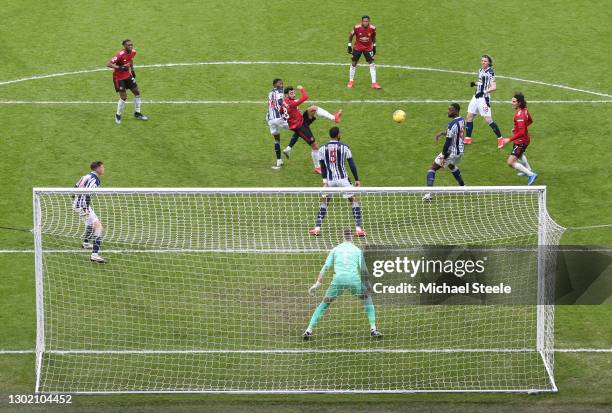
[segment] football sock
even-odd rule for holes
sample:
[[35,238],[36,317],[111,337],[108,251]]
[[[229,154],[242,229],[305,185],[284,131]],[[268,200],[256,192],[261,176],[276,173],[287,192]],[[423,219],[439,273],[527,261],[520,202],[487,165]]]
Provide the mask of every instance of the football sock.
[[277,139],[276,141],[275,139],[274,148],[276,154],[276,158],[278,159],[281,159],[281,150],[280,143]]
[[311,151],[311,155],[313,162],[315,168],[319,166],[319,154],[318,149],[315,149]]
[[375,310],[371,296],[369,296],[365,298],[364,302],[364,306],[367,316],[371,330],[375,330],[376,328],[376,321]]
[[318,116],[322,116],[330,120],[335,120],[335,117],[327,111],[319,107],[318,107],[316,111],[316,113]]
[[531,170],[530,164],[528,162],[527,157],[523,154],[519,160],[527,169]]
[[465,137],[471,137],[472,135],[473,126],[473,122],[471,121],[467,121],[466,124],[466,128]]
[[524,174],[528,176],[532,176],[535,174],[529,169],[528,169],[519,162],[517,161],[512,164],[512,167],[517,170],[524,173]]
[[318,321],[325,313],[329,306],[329,303],[323,303],[323,302],[318,305],[313,314],[309,323],[307,330],[311,332],[315,328]]
[[136,95],[134,99],[135,111],[136,113],[140,113],[141,109],[141,97],[139,94],[137,97]]
[[362,221],[361,210],[359,203],[355,201],[353,201],[352,206],[353,215],[355,220],[356,226],[356,227],[360,228],[361,226]]
[[84,242],[89,242],[93,234],[93,226],[87,224],[84,236]]
[[316,228],[320,228],[322,224],[322,222],[326,214],[327,206],[327,204],[321,204],[320,207],[319,212],[317,216],[316,224]]
[[92,252],[94,253],[98,253],[101,243],[101,236],[95,236],[93,245],[93,249]]
[[499,128],[498,128],[497,124],[494,121],[489,124],[489,125],[495,134],[497,138],[500,138],[502,135]]
[[290,143],[289,141],[288,147],[292,148],[297,142],[299,138],[300,137],[296,134],[298,133],[294,133],[291,138]]
[[434,185],[435,177],[435,171],[431,169],[429,169],[427,175],[427,186],[432,186]]
[[376,83],[376,68],[374,63],[370,63],[369,67],[370,71],[371,79],[372,83]]
[[350,75],[349,77],[350,81],[353,81],[355,76],[356,68],[356,67],[351,64],[350,67]]
[[454,168],[456,169],[452,171],[452,174],[460,186],[465,186],[463,179],[460,172],[459,168]]
[[126,101],[120,98],[118,102],[117,107],[116,113],[117,115],[121,115],[123,109],[126,103]]

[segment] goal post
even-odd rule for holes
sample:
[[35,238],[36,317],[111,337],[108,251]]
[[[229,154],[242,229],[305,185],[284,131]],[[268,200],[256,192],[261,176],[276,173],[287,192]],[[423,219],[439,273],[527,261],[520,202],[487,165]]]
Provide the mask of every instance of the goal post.
[[[558,390],[554,380],[554,315],[553,294],[554,253],[564,229],[552,220],[546,209],[545,187],[234,188],[33,188],[37,324],[36,361],[36,393],[278,393],[543,392]],[[342,242],[344,228],[355,229],[357,216],[368,235],[354,238],[353,243],[364,251],[377,327],[384,335],[381,340],[371,337],[368,323],[371,315],[363,291],[342,290],[326,291],[334,274],[331,269],[314,297],[307,294],[331,249]],[[102,264],[89,262],[90,251],[82,248],[85,231],[83,217],[72,209],[73,196],[87,195],[104,228],[100,253],[108,262]],[[325,295],[334,296],[315,328],[312,340],[302,341],[302,334]],[[411,277],[378,264],[403,259],[421,263],[421,272]],[[324,198],[326,207],[319,237],[307,232],[314,226]],[[483,273],[462,273],[468,260],[482,263]],[[422,291],[388,292],[411,283]],[[450,272],[434,266],[441,261],[455,265]],[[490,293],[489,285],[513,290]]]

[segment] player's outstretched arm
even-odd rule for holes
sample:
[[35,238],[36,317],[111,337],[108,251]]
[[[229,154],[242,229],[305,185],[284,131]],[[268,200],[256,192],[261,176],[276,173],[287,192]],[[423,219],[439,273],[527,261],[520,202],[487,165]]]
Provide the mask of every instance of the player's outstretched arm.
[[349,158],[348,159],[349,166],[351,170],[351,171],[356,182],[356,183],[360,181],[358,175],[357,169],[353,158],[351,157]]
[[319,274],[315,283],[310,287],[308,291],[310,296],[314,296],[317,289],[321,287],[323,278],[324,277],[320,274]]
[[354,28],[349,34],[348,39],[348,43],[347,52],[350,54],[352,54],[353,51],[352,46],[352,42],[354,34]]
[[300,85],[296,87],[300,92],[301,96],[297,101],[296,99],[295,104],[298,105],[302,103],[308,99],[309,97],[307,92],[304,88],[304,87]]

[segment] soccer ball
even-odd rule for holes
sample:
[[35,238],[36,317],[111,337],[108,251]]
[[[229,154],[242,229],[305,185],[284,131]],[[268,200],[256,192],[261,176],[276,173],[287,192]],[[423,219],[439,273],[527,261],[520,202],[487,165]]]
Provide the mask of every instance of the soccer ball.
[[395,121],[397,123],[403,123],[406,119],[406,113],[402,110],[397,110],[393,112],[393,121]]

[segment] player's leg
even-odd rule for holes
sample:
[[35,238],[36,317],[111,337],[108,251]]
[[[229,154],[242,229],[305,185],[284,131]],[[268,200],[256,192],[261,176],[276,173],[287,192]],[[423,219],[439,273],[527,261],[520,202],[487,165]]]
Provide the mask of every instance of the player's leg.
[[[519,162],[528,169],[531,170],[533,170],[532,169],[529,163],[525,154],[523,153],[521,157],[519,158],[518,159],[518,163]],[[524,176],[525,174],[521,172],[518,172],[517,175],[520,176]]]
[[299,138],[299,135],[295,132],[294,132],[287,147],[283,150],[283,152],[287,158],[288,159],[290,158],[290,154],[293,147],[297,142]]
[[362,211],[356,195],[348,198],[348,200],[351,205],[353,215],[355,222],[356,228],[355,232],[356,236],[362,237],[366,235],[366,231],[362,229]]
[[376,314],[375,309],[369,289],[362,280],[354,283],[351,287],[351,291],[352,295],[357,297],[363,301],[364,308],[368,321],[370,329],[370,333],[372,337],[382,338],[382,333],[379,332],[376,326]]
[[512,151],[507,160],[507,165],[528,176],[528,185],[531,185],[536,180],[538,175],[530,169],[524,166],[519,160],[522,156],[526,148],[526,145],[517,145],[515,144]]
[[325,118],[335,122],[335,123],[339,123],[342,115],[342,109],[339,110],[333,114],[332,114],[324,109],[315,105],[311,105],[307,110],[308,116],[312,119],[311,124],[316,116],[321,116]]
[[136,119],[144,121],[148,120],[148,117],[142,114],[141,111],[141,97],[138,86],[135,82],[131,81],[132,85],[131,90],[134,96],[135,102],[134,100],[135,110],[134,115]]
[[459,169],[456,165],[452,164],[449,164],[448,167],[456,181],[458,182],[459,186],[465,186],[465,184],[461,175],[461,173]]
[[350,67],[349,77],[349,81],[347,85],[348,88],[353,88],[354,84],[354,79],[356,71],[356,67],[362,53],[361,51],[353,50],[353,52]]
[[280,130],[281,126],[275,119],[269,121],[268,124],[270,132],[274,140],[274,149],[276,157],[276,166],[271,167],[274,169],[278,169],[284,164],[281,158],[280,135]]
[[92,252],[90,258],[92,262],[100,263],[104,263],[106,261],[99,254],[102,239],[103,227],[101,221],[97,217],[93,211],[90,211],[90,219],[89,223],[93,226],[93,233],[94,239]]
[[328,200],[326,194],[322,197],[321,197],[318,214],[317,215],[315,227],[313,229],[309,230],[309,234],[312,235],[317,236],[321,234],[321,229],[322,223],[326,215],[328,206]]
[[468,109],[465,120],[466,120],[465,131],[464,144],[471,144],[472,142],[473,121],[474,117],[478,111],[478,103],[477,99],[473,96],[468,106]]
[[369,65],[369,67],[371,78],[371,87],[374,89],[381,89],[381,87],[377,82],[376,67],[375,65],[373,52],[369,52],[367,51],[363,53]]
[[490,126],[497,138],[497,146],[500,150],[503,146],[503,138],[500,130],[498,126],[494,120],[492,119],[492,115],[490,109],[490,107],[487,111],[489,115],[485,115],[484,118],[487,124]]
[[93,226],[88,223],[86,223],[86,227],[85,232],[83,237],[82,248],[85,249],[89,249],[93,247],[90,243],[90,241],[93,235]]
[[[435,158],[427,172],[426,179],[426,185],[432,187],[434,186],[435,179],[437,170],[441,169],[443,166],[443,157],[442,153]],[[423,196],[423,200],[427,201],[431,200],[432,196],[431,193],[427,193]]]
[[338,286],[332,284],[326,292],[325,296],[322,301],[317,307],[313,313],[310,320],[307,328],[303,335],[303,340],[308,340],[312,338],[312,333],[317,324],[320,319],[325,313],[329,307],[336,297],[342,293],[342,289]]
[[127,93],[124,86],[122,81],[115,79],[113,79],[114,84],[116,92],[119,94],[119,98],[116,111],[115,118],[115,122],[120,125],[121,122],[121,115],[126,103],[127,97]]

